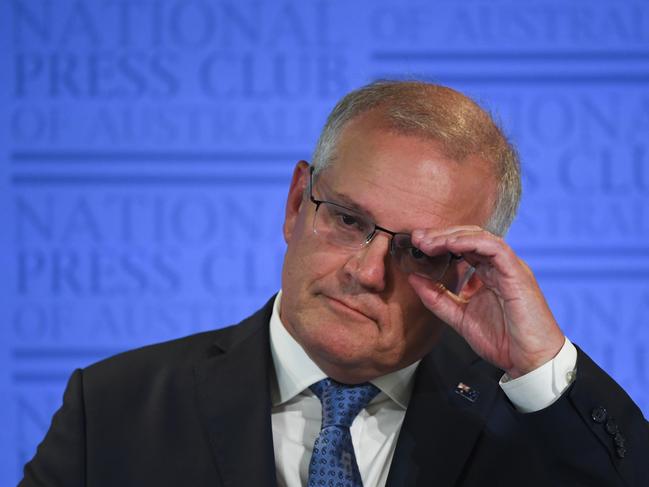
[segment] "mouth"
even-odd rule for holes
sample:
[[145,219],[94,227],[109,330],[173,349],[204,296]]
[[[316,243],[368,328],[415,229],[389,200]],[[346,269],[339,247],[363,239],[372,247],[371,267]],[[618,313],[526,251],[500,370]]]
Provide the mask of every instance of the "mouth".
[[331,306],[346,313],[355,315],[360,316],[367,320],[375,321],[372,317],[367,314],[356,307],[347,303],[347,302],[341,300],[328,295],[323,295]]

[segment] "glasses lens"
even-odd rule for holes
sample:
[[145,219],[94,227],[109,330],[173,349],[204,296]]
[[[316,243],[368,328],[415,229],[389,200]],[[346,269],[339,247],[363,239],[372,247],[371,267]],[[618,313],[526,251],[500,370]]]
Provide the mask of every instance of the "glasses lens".
[[443,254],[435,256],[429,256],[425,254],[420,250],[413,246],[409,235],[405,234],[396,234],[392,240],[392,245],[391,249],[393,257],[400,268],[407,273],[414,273],[435,281],[441,279],[444,275],[451,261],[452,255],[447,252]]
[[362,215],[344,207],[328,202],[321,202],[316,212],[314,219],[314,232],[328,240],[331,243],[353,248],[359,248],[365,244],[374,230],[374,226],[371,221]]

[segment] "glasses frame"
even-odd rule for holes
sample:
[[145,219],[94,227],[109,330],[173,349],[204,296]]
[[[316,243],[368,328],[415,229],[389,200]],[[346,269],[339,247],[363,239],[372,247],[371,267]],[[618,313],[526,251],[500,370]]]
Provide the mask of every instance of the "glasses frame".
[[[394,243],[394,237],[401,235],[405,236],[410,240],[411,234],[404,232],[396,232],[377,225],[372,219],[365,217],[372,224],[373,228],[366,238],[365,241],[358,246],[348,246],[348,248],[354,248],[359,250],[370,244],[376,235],[378,231],[384,232],[390,236],[390,246],[389,251],[391,256],[394,257],[396,253],[396,247]],[[316,206],[314,219],[322,203],[335,206],[355,214],[359,214],[360,212],[331,201],[316,199],[313,195],[313,179],[314,167],[311,165],[309,169],[309,200]],[[448,251],[449,258],[447,266],[442,274],[438,279],[441,279],[446,273],[452,262],[461,260],[462,256]],[[420,250],[413,246],[412,249]],[[315,232],[315,226],[313,230]]]

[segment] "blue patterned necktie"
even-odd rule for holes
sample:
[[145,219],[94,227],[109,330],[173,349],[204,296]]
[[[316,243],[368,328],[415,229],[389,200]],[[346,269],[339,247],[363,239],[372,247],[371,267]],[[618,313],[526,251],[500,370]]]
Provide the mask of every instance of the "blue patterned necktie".
[[356,460],[351,439],[350,427],[354,419],[363,408],[374,398],[379,391],[374,385],[367,383],[352,386],[339,383],[328,378],[313,384],[310,388],[319,398],[322,404],[322,424],[320,433],[315,442],[309,468],[308,487],[362,487],[362,481]]

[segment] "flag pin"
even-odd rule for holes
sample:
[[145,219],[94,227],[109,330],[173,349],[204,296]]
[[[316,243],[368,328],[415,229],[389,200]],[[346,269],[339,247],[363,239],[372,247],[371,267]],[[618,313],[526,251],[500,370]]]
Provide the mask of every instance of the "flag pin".
[[475,402],[479,396],[480,392],[476,390],[467,385],[462,382],[459,382],[454,391],[465,399],[471,402]]

